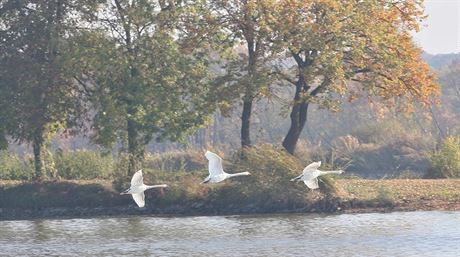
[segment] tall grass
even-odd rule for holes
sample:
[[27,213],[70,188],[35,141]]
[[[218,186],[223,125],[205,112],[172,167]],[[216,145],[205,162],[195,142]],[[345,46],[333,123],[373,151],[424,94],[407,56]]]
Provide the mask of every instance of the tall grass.
[[30,180],[33,175],[33,165],[30,159],[26,157],[24,158],[19,157],[18,155],[5,150],[0,152],[0,180]]
[[[97,152],[89,151],[74,151],[53,153],[50,151],[44,151],[42,154],[44,173],[45,177],[51,179],[109,179],[113,177],[114,161],[110,155],[103,155]],[[0,180],[31,180],[33,177],[34,169],[32,157],[28,155],[21,157],[14,153],[6,151],[0,151]]]
[[340,166],[347,166],[347,172],[370,178],[399,177],[408,174],[413,177],[421,177],[430,165],[430,161],[427,155],[435,148],[435,137],[404,127],[401,123],[391,120],[379,121],[363,126],[358,127],[349,135],[337,138],[333,143],[332,151],[336,151],[337,164]]
[[59,152],[54,155],[54,159],[57,177],[67,179],[97,179],[95,178],[107,179],[112,177],[114,165],[113,160],[111,155],[103,155],[99,153],[91,151],[76,151],[72,152]]

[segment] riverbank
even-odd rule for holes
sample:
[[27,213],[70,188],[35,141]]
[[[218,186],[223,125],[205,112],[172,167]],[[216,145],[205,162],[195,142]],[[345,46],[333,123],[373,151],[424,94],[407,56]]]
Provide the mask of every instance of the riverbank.
[[393,179],[377,180],[352,179],[348,180],[338,180],[338,184],[342,188],[341,199],[345,201],[361,201],[359,202],[373,201],[388,202],[383,208],[370,208],[367,206],[362,207],[352,206],[350,209],[345,207],[344,211],[349,212],[393,211],[440,210],[460,210],[460,179]]
[[[199,179],[192,176],[184,179],[190,182],[184,185],[172,184],[170,188],[146,191],[146,207],[141,209],[136,207],[130,196],[121,196],[113,189],[111,181],[105,180],[75,181],[50,181],[38,183],[32,183],[16,181],[0,181],[0,220],[108,216],[145,215],[219,215],[269,213],[339,213],[432,210],[460,210],[460,179],[431,180],[427,179],[400,179],[378,180],[350,179],[338,179],[333,182],[336,189],[334,193],[310,191],[301,183],[291,185],[295,190],[272,189],[277,193],[269,196],[262,187],[260,195],[253,192],[244,192],[248,190],[241,181],[231,181],[218,185],[198,185]],[[183,186],[195,188],[186,190]]]

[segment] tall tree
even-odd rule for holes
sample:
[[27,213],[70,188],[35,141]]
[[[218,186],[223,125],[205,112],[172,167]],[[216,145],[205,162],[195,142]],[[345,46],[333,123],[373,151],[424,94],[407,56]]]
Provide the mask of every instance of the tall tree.
[[81,34],[79,43],[75,45],[77,56],[82,56],[75,68],[82,71],[82,76],[77,79],[91,92],[96,111],[94,121],[95,141],[107,146],[117,142],[127,144],[127,151],[129,157],[128,175],[132,175],[143,163],[145,146],[154,139],[159,140],[168,139],[177,140],[195,127],[203,124],[207,118],[207,114],[214,112],[215,108],[207,97],[211,78],[208,72],[208,63],[203,50],[198,43],[193,49],[182,43],[184,40],[180,20],[184,12],[192,9],[183,1],[142,1],[112,0],[102,5],[92,20],[90,29]]
[[7,134],[17,141],[31,142],[33,149],[35,172],[35,179],[41,179],[43,172],[43,165],[41,155],[42,149],[47,133],[55,131],[59,128],[65,128],[75,126],[82,109],[81,92],[68,73],[63,62],[66,51],[63,49],[68,36],[68,28],[74,25],[68,14],[72,14],[75,18],[81,3],[86,5],[86,1],[56,0],[54,1],[1,1],[0,6],[1,12],[0,29],[0,90],[2,111],[0,113],[3,128],[3,134]]
[[439,89],[427,64],[421,60],[421,50],[412,42],[411,31],[418,29],[418,23],[423,17],[422,1],[394,1],[390,0],[366,1],[322,0],[316,1],[294,0],[278,1],[276,10],[277,17],[285,17],[271,24],[277,35],[276,44],[292,58],[294,64],[290,70],[281,75],[295,87],[295,93],[290,114],[291,124],[288,132],[282,143],[287,151],[294,153],[298,139],[307,121],[308,106],[313,103],[326,107],[332,106],[346,96],[350,99],[365,95],[378,98],[389,103],[398,103],[399,107],[409,110],[418,100],[427,105],[431,96],[436,95]]
[[267,19],[271,18],[270,14],[274,1],[266,0],[218,0],[216,1],[212,0],[209,4],[217,21],[223,30],[228,33],[228,38],[238,45],[240,43],[245,46],[244,63],[240,65],[245,68],[239,70],[237,80],[240,87],[242,102],[243,104],[241,118],[241,146],[246,147],[251,146],[250,127],[254,99],[260,95],[264,88],[268,85],[270,70],[265,64],[269,61],[268,53],[270,42],[270,31],[267,26]]

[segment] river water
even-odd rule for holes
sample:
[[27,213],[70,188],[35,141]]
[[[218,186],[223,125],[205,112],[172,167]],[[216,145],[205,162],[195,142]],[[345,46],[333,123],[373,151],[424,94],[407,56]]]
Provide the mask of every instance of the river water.
[[116,218],[64,219],[21,221],[0,221],[0,256],[405,256],[460,256],[460,212],[436,212],[414,212],[326,215],[301,215],[297,214],[279,215],[176,217],[148,217],[144,216]]

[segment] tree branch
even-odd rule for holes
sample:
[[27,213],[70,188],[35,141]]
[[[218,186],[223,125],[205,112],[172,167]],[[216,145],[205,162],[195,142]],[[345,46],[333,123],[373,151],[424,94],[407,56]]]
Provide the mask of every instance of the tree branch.
[[293,52],[295,51],[290,50],[291,54],[297,63],[300,67],[303,67],[305,63],[304,62],[300,56],[300,52],[298,53]]
[[84,91],[87,96],[90,96],[93,92],[85,82],[76,76],[74,76],[74,78],[78,83],[79,84],[82,86]]
[[325,77],[322,83],[319,85],[313,90],[312,90],[310,94],[311,96],[315,96],[320,93],[332,82],[329,78]]
[[276,67],[276,72],[275,70],[274,74],[279,76],[283,79],[287,81],[295,86],[296,85],[296,81],[288,76],[289,75],[285,74],[277,68]]

